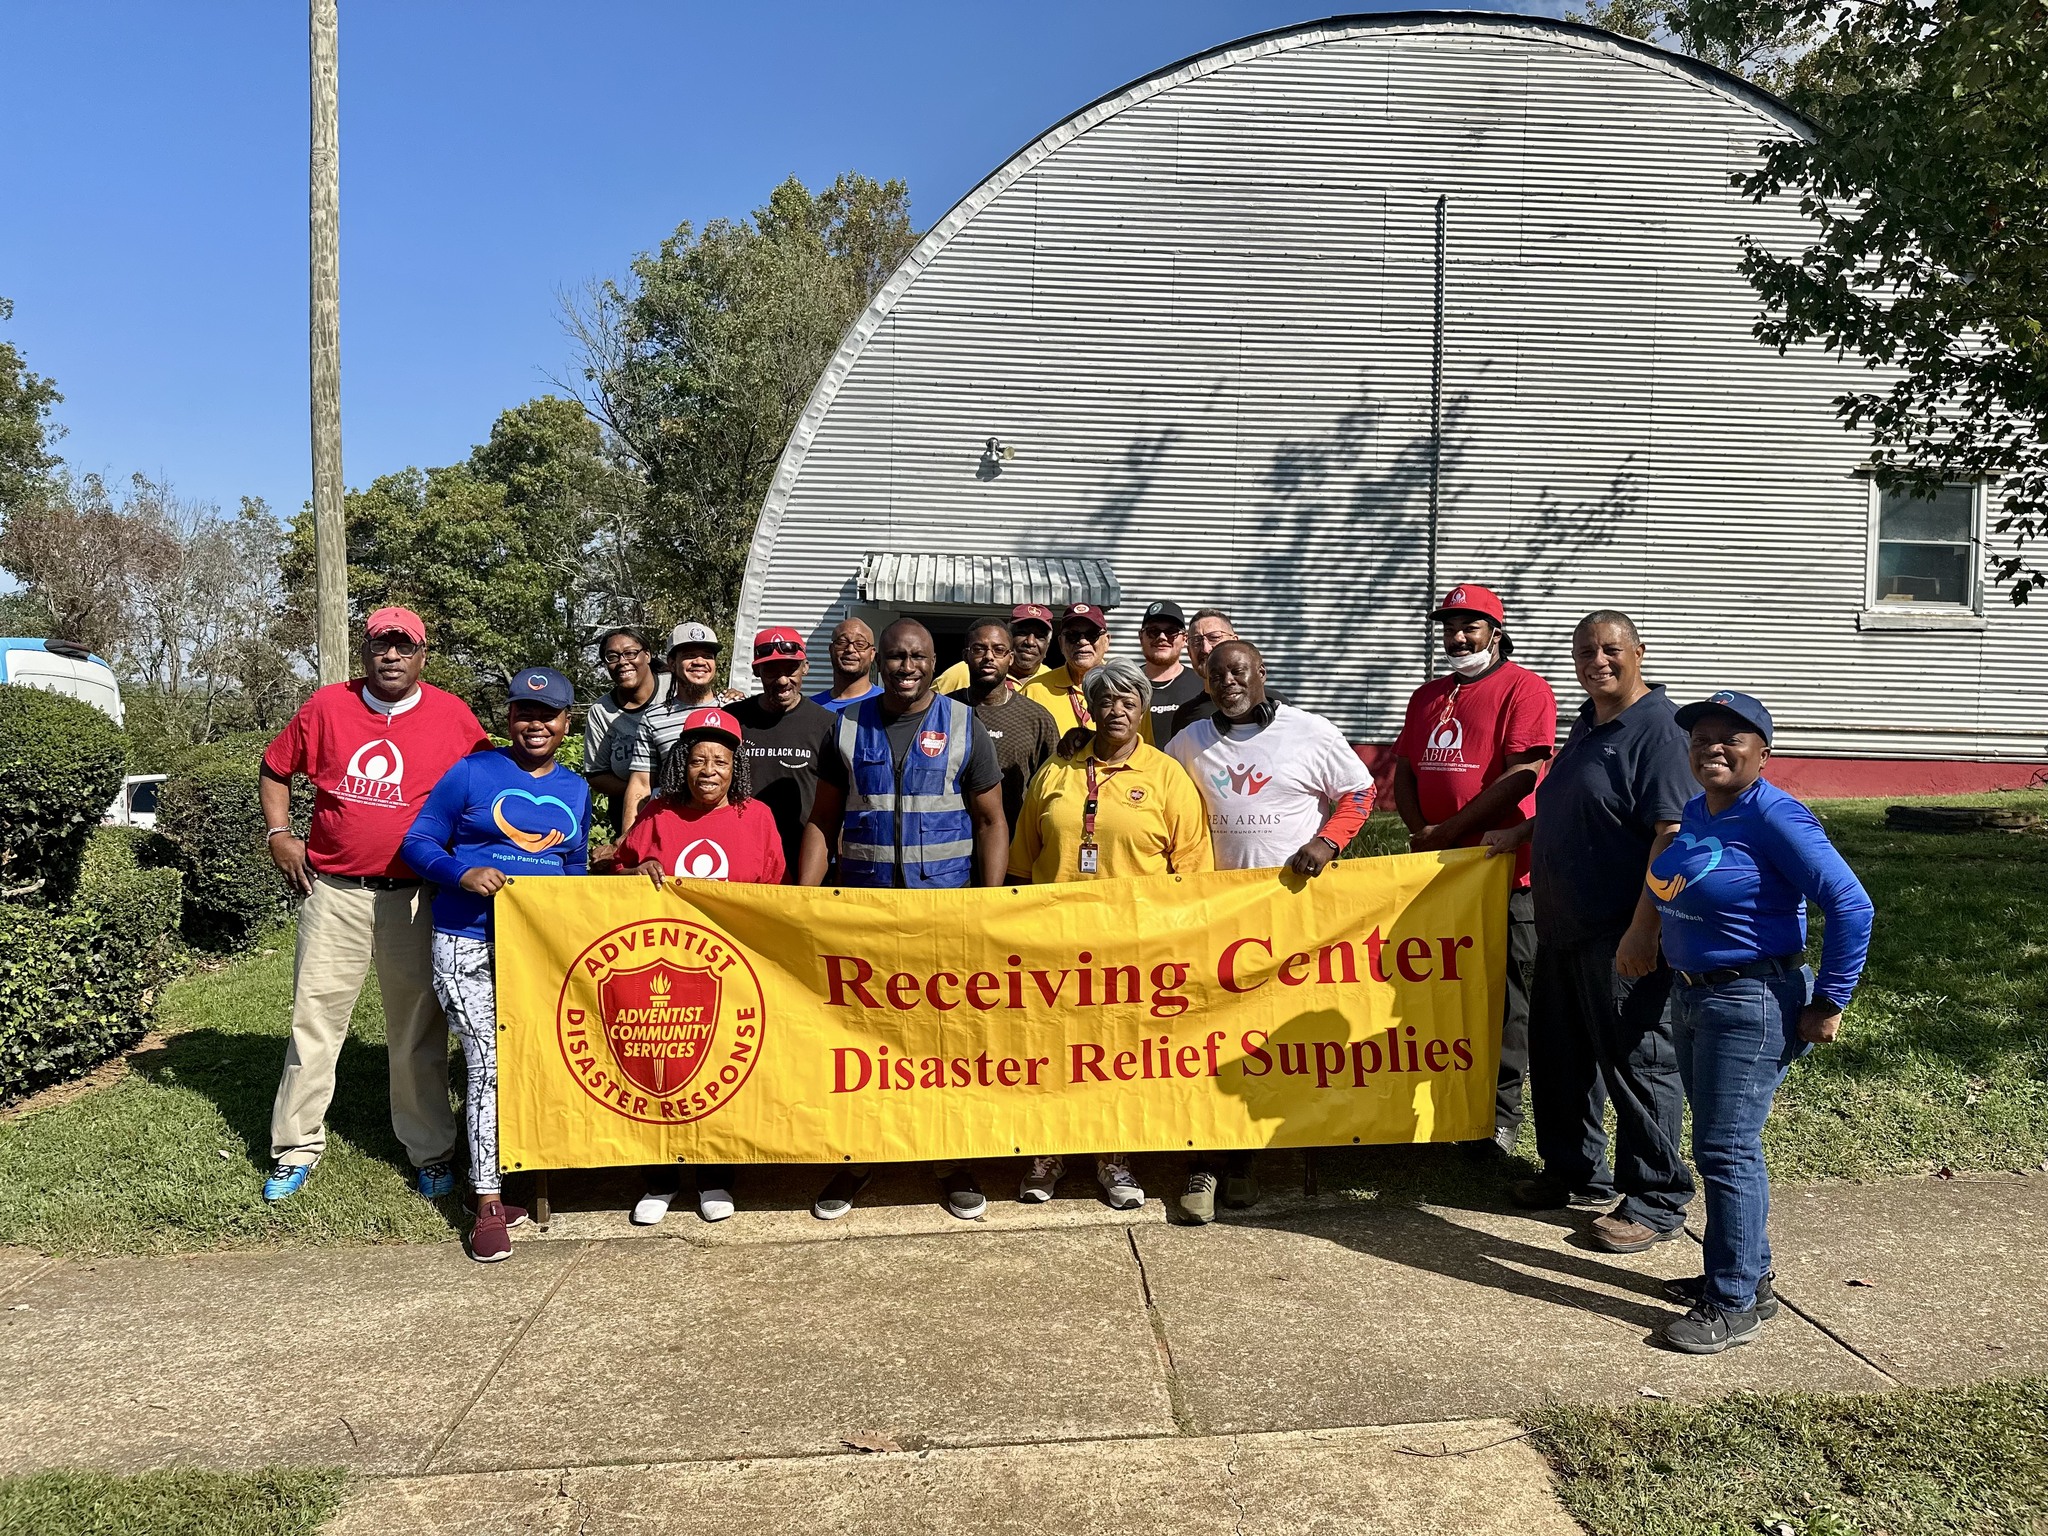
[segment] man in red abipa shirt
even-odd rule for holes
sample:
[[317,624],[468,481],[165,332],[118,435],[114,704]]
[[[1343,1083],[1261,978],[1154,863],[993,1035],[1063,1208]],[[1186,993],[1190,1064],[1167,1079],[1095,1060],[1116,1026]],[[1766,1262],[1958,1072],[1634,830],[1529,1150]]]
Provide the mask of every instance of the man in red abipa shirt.
[[[1469,583],[1452,588],[1431,616],[1442,623],[1448,674],[1423,685],[1411,698],[1395,751],[1394,798],[1415,852],[1479,845],[1485,833],[1519,824],[1533,816],[1536,784],[1555,744],[1558,704],[1544,679],[1507,659],[1512,649],[1501,599],[1488,588]],[[1495,1146],[1511,1152],[1519,1134],[1528,1064],[1530,983],[1536,946],[1527,846],[1520,849],[1509,909],[1510,946],[1497,1094]]]
[[[270,1125],[274,1166],[263,1193],[273,1203],[299,1192],[325,1148],[324,1118],[335,1088],[335,1068],[357,998],[373,960],[378,972],[386,1025],[393,1128],[417,1169],[420,1192],[432,1198],[451,1193],[457,1129],[449,1096],[447,1029],[432,986],[432,894],[400,856],[400,842],[434,785],[455,762],[489,743],[472,710],[458,698],[419,681],[427,654],[424,622],[408,609],[387,606],[369,615],[363,649],[364,678],[315,690],[265,752],[258,786],[271,858],[290,885],[306,897],[299,914],[291,1036]],[[290,781],[303,773],[316,794],[308,837],[302,841],[290,828]]]

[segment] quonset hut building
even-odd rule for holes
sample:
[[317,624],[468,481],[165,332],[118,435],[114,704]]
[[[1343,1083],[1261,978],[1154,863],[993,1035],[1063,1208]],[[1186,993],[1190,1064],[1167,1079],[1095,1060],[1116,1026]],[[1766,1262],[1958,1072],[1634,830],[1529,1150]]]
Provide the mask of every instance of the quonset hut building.
[[1568,716],[1580,700],[1567,652],[1571,625],[1593,607],[1626,608],[1649,642],[1648,674],[1682,696],[1731,685],[1763,696],[1780,722],[1775,776],[1795,789],[1854,793],[2026,783],[2048,752],[2048,668],[2012,665],[2048,640],[2048,606],[2014,609],[1988,584],[1983,490],[1959,485],[1925,500],[1879,493],[1829,402],[1862,371],[1813,349],[1778,357],[1751,338],[1758,302],[1737,267],[1743,237],[1789,251],[1809,233],[1791,200],[1753,206],[1728,185],[1762,139],[1808,131],[1789,109],[1735,76],[1639,42],[1573,24],[1475,12],[1344,17],[1255,36],[1174,64],[1084,107],[1015,154],[940,219],[849,331],[792,434],[759,517],[737,627],[792,622],[812,636],[813,687],[826,684],[823,638],[844,615],[924,617],[948,652],[968,619],[1024,601],[1103,604],[1118,648],[1134,654],[1137,611],[1155,597],[1227,609],[1293,699],[1334,719],[1367,756],[1391,739],[1435,648],[1423,622],[1434,592],[1473,579],[1504,593],[1520,660],[1549,676]]

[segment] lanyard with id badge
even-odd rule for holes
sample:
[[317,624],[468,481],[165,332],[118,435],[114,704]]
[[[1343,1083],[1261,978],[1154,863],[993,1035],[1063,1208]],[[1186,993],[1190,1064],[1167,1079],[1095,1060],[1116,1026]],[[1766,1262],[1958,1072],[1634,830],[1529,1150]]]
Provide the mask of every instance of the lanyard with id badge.
[[[1096,760],[1091,755],[1086,764],[1087,791],[1082,818],[1082,840],[1078,855],[1078,869],[1082,875],[1096,875],[1100,864],[1095,836],[1099,799],[1099,786]],[[1128,764],[1119,764],[1107,770],[1112,774],[1127,770]]]

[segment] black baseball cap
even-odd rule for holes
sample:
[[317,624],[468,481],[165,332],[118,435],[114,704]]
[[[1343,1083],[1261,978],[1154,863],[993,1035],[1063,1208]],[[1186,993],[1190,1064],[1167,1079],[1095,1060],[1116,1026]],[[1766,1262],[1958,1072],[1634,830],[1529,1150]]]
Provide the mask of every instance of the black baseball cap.
[[1179,604],[1171,601],[1157,601],[1147,605],[1141,623],[1149,623],[1162,620],[1169,621],[1178,629],[1186,629],[1185,614]]

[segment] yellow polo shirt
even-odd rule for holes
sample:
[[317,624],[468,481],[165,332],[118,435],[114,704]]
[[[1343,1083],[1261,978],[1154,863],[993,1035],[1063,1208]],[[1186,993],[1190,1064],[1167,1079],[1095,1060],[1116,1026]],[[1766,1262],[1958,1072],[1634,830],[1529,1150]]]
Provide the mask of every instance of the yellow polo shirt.
[[[962,660],[948,667],[935,678],[933,687],[936,692],[949,694],[966,689],[972,681],[966,662]],[[1045,676],[1048,670],[1042,664],[1031,680],[1016,685],[1020,691],[1038,678]]]
[[[1020,689],[1020,693],[1051,712],[1062,737],[1080,724],[1074,704],[1079,695],[1079,680],[1074,678],[1067,666],[1044,671]],[[1154,739],[1149,709],[1140,716],[1140,737],[1145,744],[1151,745]]]
[[[1095,836],[1098,853],[1098,878],[1209,871],[1214,867],[1206,809],[1199,791],[1179,762],[1142,741],[1125,762],[1098,769],[1098,805]],[[1049,759],[1029,784],[1011,840],[1009,875],[1037,884],[1089,879],[1079,869],[1088,757]]]

